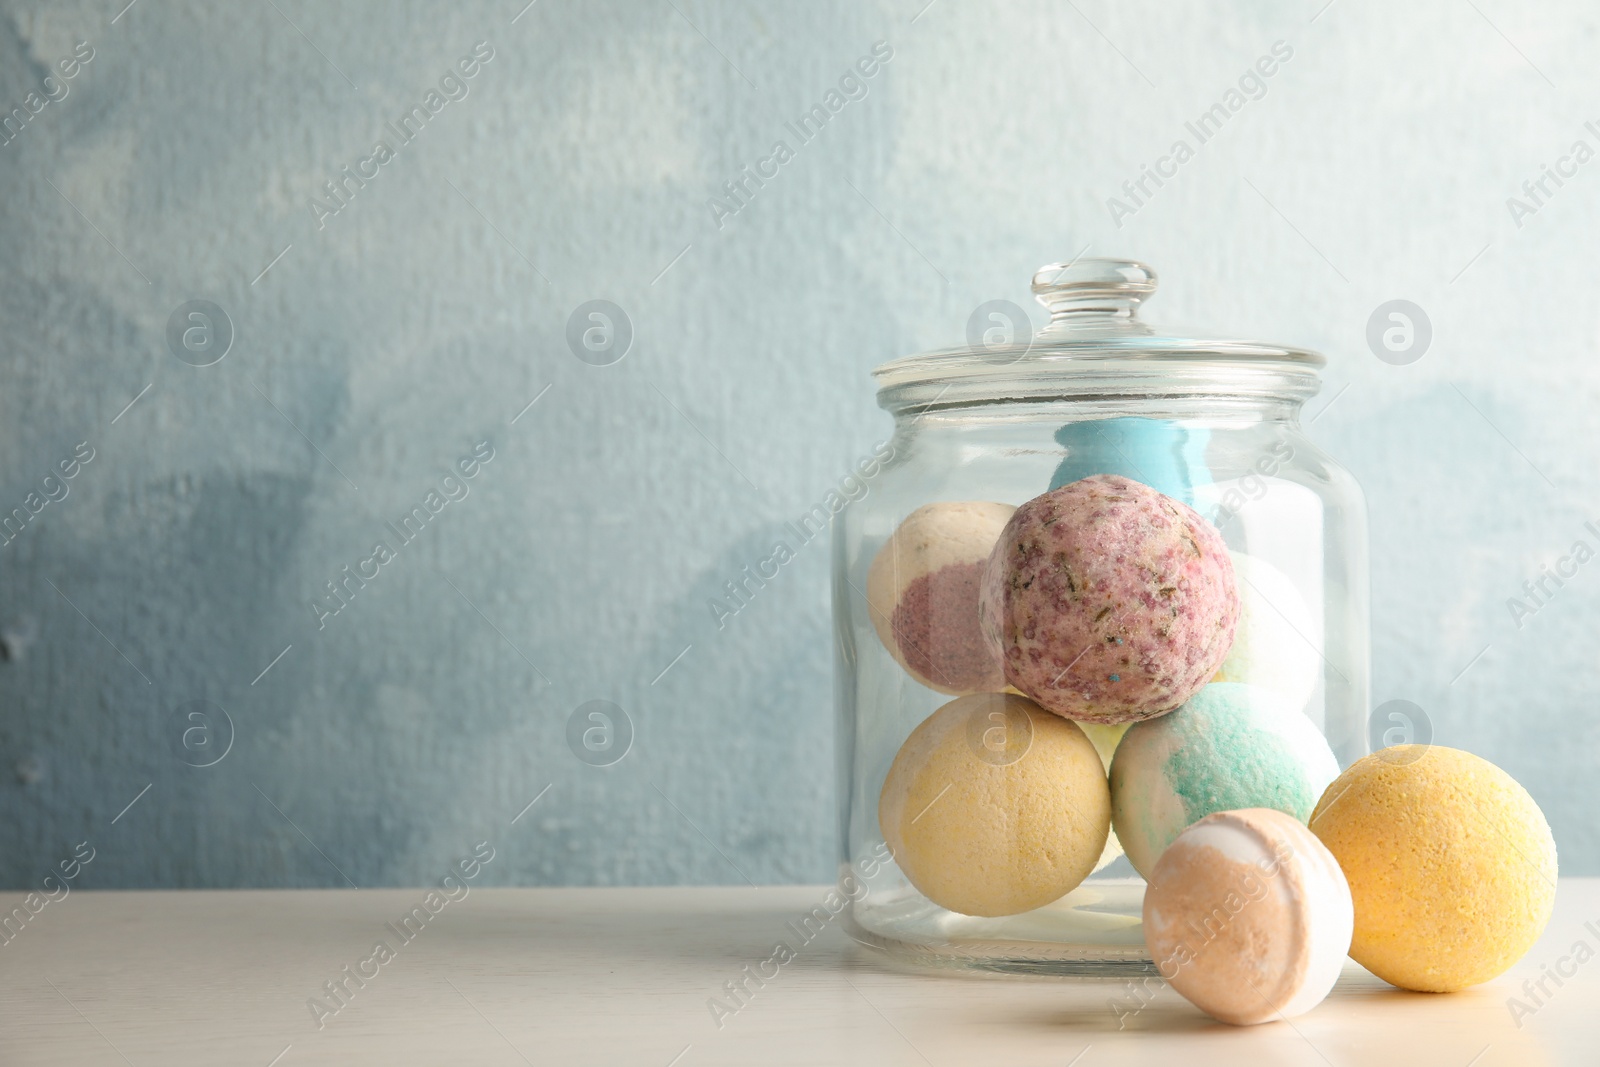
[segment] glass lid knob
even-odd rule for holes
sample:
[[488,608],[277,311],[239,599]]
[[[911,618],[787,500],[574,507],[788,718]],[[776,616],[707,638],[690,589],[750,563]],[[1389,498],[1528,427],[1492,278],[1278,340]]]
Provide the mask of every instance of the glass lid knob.
[[1106,258],[1081,258],[1070,262],[1049,264],[1039,269],[1033,277],[1032,288],[1037,300],[1050,311],[1053,328],[1095,324],[1105,327],[1119,320],[1131,325],[1136,318],[1139,304],[1157,289],[1157,275],[1149,266],[1133,260]]

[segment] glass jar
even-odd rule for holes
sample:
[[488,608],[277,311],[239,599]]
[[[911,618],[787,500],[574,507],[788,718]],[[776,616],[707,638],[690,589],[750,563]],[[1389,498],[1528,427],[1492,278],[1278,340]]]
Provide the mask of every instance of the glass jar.
[[[1270,687],[1319,727],[1342,768],[1366,753],[1369,691],[1368,564],[1364,501],[1356,481],[1310,441],[1299,420],[1302,404],[1319,390],[1322,355],[1265,343],[1161,335],[1139,320],[1139,306],[1157,287],[1153,270],[1128,260],[1081,260],[1041,268],[1031,286],[1051,321],[1034,337],[1017,305],[994,303],[989,333],[963,346],[895,360],[875,370],[879,403],[895,417],[892,454],[861,498],[835,522],[833,562],[843,895],[849,899],[848,926],[856,939],[901,960],[975,970],[1059,975],[1152,973],[1140,922],[1144,884],[1125,857],[1110,862],[1057,900],[1021,913],[985,917],[948,910],[918,891],[897,864],[880,826],[879,803],[891,766],[914,729],[961,692],[1004,690],[1008,679],[966,679],[942,686],[934,673],[972,668],[971,625],[983,561],[967,557],[964,580],[918,590],[871,573],[881,549],[912,512],[936,502],[974,502],[970,526],[1003,524],[1012,507],[1090,474],[1121,474],[1188,504],[1219,531],[1235,567],[1244,606],[1233,649],[1255,642],[1226,680]],[[918,634],[938,655],[919,655],[898,628],[896,609],[923,613]],[[981,723],[969,733],[975,759],[987,759]],[[1116,735],[1093,737],[1108,770]],[[987,654],[999,656],[991,627]]]

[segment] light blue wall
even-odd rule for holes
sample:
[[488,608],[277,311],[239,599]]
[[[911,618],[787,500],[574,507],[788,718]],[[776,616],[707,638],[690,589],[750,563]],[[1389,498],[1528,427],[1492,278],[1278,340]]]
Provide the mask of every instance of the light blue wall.
[[[1597,12],[1583,6],[1333,4],[1172,5],[893,3],[639,3],[356,4],[132,5],[0,1],[0,107],[19,107],[81,40],[94,56],[0,151],[0,508],[20,507],[81,441],[95,454],[0,554],[0,880],[20,888],[92,840],[85,885],[389,885],[426,880],[483,838],[500,849],[486,878],[521,883],[820,881],[832,874],[831,697],[826,548],[815,543],[721,629],[706,602],[888,433],[866,374],[881,359],[961,338],[969,312],[992,297],[1023,301],[1033,268],[1084,250],[1145,258],[1164,278],[1151,317],[1313,345],[1332,357],[1312,436],[1362,478],[1372,507],[1376,698],[1415,700],[1442,741],[1487,754],[1527,784],[1551,818],[1568,872],[1600,873],[1594,806],[1600,747],[1600,564],[1585,567],[1519,629],[1505,602],[1600,520],[1596,451],[1600,162],[1587,165],[1518,226],[1505,201],[1581,137],[1595,148]],[[1106,203],[1280,39],[1294,55],[1134,216],[1113,222]],[[494,459],[322,630],[310,603],[483,441]],[[620,764],[587,767],[566,746],[568,715],[597,698],[625,708],[637,736]],[[1391,367],[1366,349],[1368,315],[1394,297],[1425,307],[1436,336],[1419,363]],[[621,363],[591,367],[567,348],[567,317],[592,298],[623,306],[636,334]],[[224,360],[195,368],[168,351],[168,317],[197,298],[222,306],[236,334]],[[786,130],[881,40],[893,56],[810,144]],[[385,129],[482,41],[494,54],[409,145]],[[383,137],[396,154],[321,227],[308,201]],[[781,138],[795,155],[731,218],[707,202]],[[225,709],[236,735],[225,759],[201,769],[203,749],[184,708],[202,699]]]

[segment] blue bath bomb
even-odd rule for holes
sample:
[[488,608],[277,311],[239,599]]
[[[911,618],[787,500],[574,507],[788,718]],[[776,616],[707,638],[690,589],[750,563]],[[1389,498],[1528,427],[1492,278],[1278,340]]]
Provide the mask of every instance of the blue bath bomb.
[[1212,480],[1204,459],[1210,431],[1168,420],[1137,417],[1122,417],[1065,424],[1055,434],[1055,440],[1068,451],[1049,484],[1052,490],[1094,474],[1117,474],[1137,481],[1193,506],[1195,487],[1209,485]]

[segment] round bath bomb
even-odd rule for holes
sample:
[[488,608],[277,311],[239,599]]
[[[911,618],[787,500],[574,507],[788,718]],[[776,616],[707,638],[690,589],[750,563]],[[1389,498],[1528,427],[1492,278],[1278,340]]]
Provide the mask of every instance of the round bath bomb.
[[[1106,724],[1078,722],[1079,726],[1088,737],[1099,755],[1105,771],[1109,773],[1115,751],[1121,739],[1132,724],[1128,723]],[[1114,830],[1109,833],[1100,857],[1094,865],[1093,872],[1099,872],[1125,854]],[[1012,688],[1005,690],[1019,696],[1025,696]]]
[[1232,643],[1239,607],[1231,561],[1218,532],[1191,508],[1144,485],[1116,475],[1095,475],[1048,492],[1019,507],[1005,528],[983,573],[982,611],[985,636],[1001,652],[1007,681],[1049,710],[1080,721],[1110,723],[1141,720],[1168,712],[1197,692],[1221,665]]
[[966,695],[947,703],[910,733],[891,766],[879,800],[879,825],[896,861],[913,885],[933,902],[956,913],[990,917],[1022,913],[1049,904],[1077,887],[1095,866],[1109,833],[1110,799],[1102,761],[1078,725],[1045,712],[1029,699],[1001,693]]
[[[1079,726],[1089,738],[1100,757],[1105,770],[1109,773],[1115,751],[1121,739],[1131,724],[1100,724],[1079,722]],[[1108,836],[1105,846],[1099,859],[1093,868],[1095,872],[1102,870],[1124,854],[1124,850],[1114,830]]]
[[1336,983],[1352,939],[1353,910],[1350,890],[1335,858],[1300,822],[1274,809],[1249,809],[1212,814],[1184,831],[1158,861],[1142,904],[1146,945],[1162,976],[1184,997],[1222,1022],[1245,1025],[1301,1015],[1321,1002]]
[[1134,724],[1119,744],[1110,772],[1114,829],[1134,868],[1148,878],[1160,855],[1186,827],[1213,813],[1244,808],[1272,808],[1305,823],[1328,784],[1340,774],[1337,760],[1323,735],[1311,721],[1270,691],[1236,683],[1211,683],[1171,714]]
[[1240,613],[1233,644],[1213,681],[1248,683],[1276,691],[1296,712],[1304,709],[1321,676],[1321,659],[1312,642],[1319,639],[1322,629],[1290,578],[1279,569],[1261,559],[1230,550],[1240,601]]
[[1121,740],[1132,724],[1128,723],[1104,724],[1079,722],[1080,726],[1094,745],[1108,773],[1115,753]]
[[1504,972],[1533,946],[1550,918],[1555,896],[1558,857],[1550,828],[1536,803],[1516,781],[1490,762],[1463,751],[1435,746],[1405,745],[1385,748],[1356,762],[1328,787],[1308,825],[1337,858],[1350,883],[1357,921],[1350,956],[1381,978],[1404,989],[1435,992],[1453,991],[1484,982]]
[[1015,508],[1010,505],[986,502],[941,502],[922,506],[905,519],[875,557],[868,571],[866,592],[872,621],[880,639],[899,664],[919,682],[942,693],[959,694],[1001,690],[1005,683],[997,652],[982,637],[978,609],[980,582],[985,562]]
[[1203,427],[1187,426],[1170,420],[1139,417],[1120,417],[1067,423],[1053,435],[1066,454],[1052,478],[1049,488],[1054,489],[1094,474],[1120,474],[1142,482],[1167,495],[1192,505],[1195,487],[1211,485],[1212,479],[1205,458],[1211,430]]

